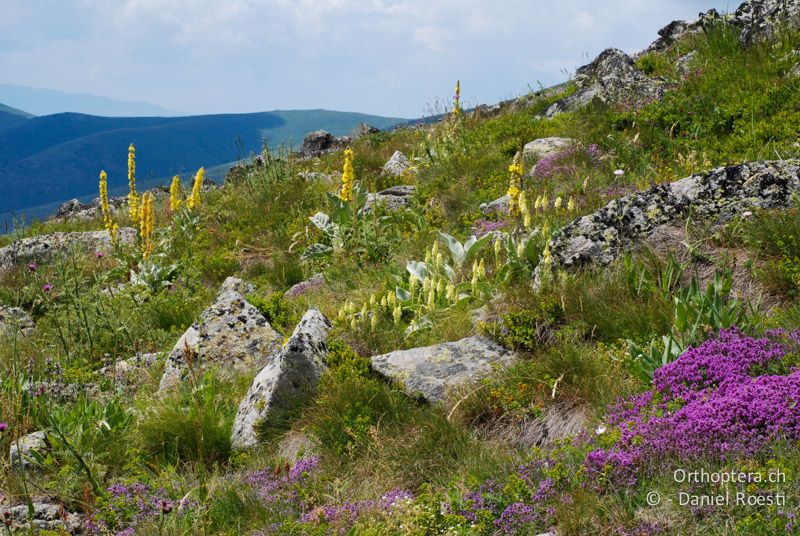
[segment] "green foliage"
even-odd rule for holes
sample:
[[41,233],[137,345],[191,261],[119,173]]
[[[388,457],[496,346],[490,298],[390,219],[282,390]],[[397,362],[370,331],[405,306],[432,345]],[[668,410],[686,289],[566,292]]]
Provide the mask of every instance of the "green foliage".
[[751,221],[745,223],[742,233],[746,243],[760,258],[755,271],[764,286],[775,293],[792,298],[797,298],[800,287],[800,209],[792,208],[788,210],[757,214]]
[[177,391],[156,399],[150,400],[137,427],[138,438],[143,455],[155,462],[173,464],[192,462],[214,465],[226,462],[230,454],[230,437],[235,413],[239,401],[235,394],[241,392],[229,382],[225,382],[211,374],[205,374],[198,383],[189,380],[182,382]]
[[248,301],[261,312],[273,328],[286,333],[291,331],[296,320],[296,316],[290,306],[283,297],[283,293],[277,292],[265,297],[259,294],[252,294],[247,297]]
[[371,368],[370,359],[361,356],[352,349],[349,345],[342,341],[338,340],[333,340],[328,343],[328,353],[326,359],[327,365],[334,371],[336,375],[343,377],[366,378],[370,376]]

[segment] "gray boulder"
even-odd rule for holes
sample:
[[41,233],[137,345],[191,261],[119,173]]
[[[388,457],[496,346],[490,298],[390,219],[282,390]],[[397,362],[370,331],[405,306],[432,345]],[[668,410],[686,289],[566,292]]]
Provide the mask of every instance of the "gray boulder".
[[351,141],[349,137],[335,137],[330,133],[324,130],[318,130],[308,134],[304,139],[299,152],[300,157],[317,157],[328,152],[344,148],[347,144]]
[[33,320],[23,309],[16,307],[0,306],[0,337],[10,338],[30,336],[36,328]]
[[364,123],[360,123],[356,132],[358,137],[366,136],[380,132],[380,129],[371,125]]
[[[574,268],[592,265],[607,265],[619,256],[621,252],[648,236],[657,226],[683,220],[691,213],[693,218],[709,220],[713,223],[723,223],[742,214],[746,210],[756,208],[776,208],[790,206],[793,193],[800,192],[800,160],[785,161],[756,162],[718,168],[706,173],[691,176],[673,183],[655,186],[645,191],[628,195],[612,201],[598,211],[575,220],[556,233],[550,243],[553,269]],[[537,268],[537,278],[544,274]]]
[[[90,231],[88,232],[59,232],[20,239],[7,246],[0,248],[0,272],[8,271],[15,267],[33,262],[39,262],[51,260],[55,256],[73,249],[85,252],[90,251],[108,251],[112,247],[110,235],[105,231]],[[125,227],[118,230],[118,240],[125,245],[135,242],[136,232],[133,228]]]
[[325,281],[324,277],[322,273],[316,273],[309,279],[296,284],[286,291],[284,295],[285,298],[292,298],[297,297],[309,291],[319,288],[324,285]]
[[331,325],[328,319],[318,310],[312,309],[305,313],[292,335],[283,347],[257,375],[247,394],[240,404],[235,420],[231,438],[232,446],[237,449],[251,448],[257,445],[256,424],[272,412],[290,408],[314,390],[325,367],[324,360],[327,354],[326,340]]
[[29,517],[28,506],[23,504],[7,507],[0,507],[0,512],[11,524],[11,533],[31,531],[36,534],[43,530],[50,531],[60,534],[82,534],[85,527],[85,521],[79,513],[65,511],[63,505],[36,501],[32,503],[33,509],[33,517]]
[[48,453],[50,446],[44,431],[37,431],[26,435],[18,439],[11,444],[9,455],[10,467],[15,470],[29,470],[36,467],[36,461],[38,456],[44,456]]
[[577,141],[571,138],[553,137],[535,139],[524,146],[522,156],[524,161],[529,162],[535,161],[559,152],[571,146],[575,145]]
[[485,378],[497,366],[509,366],[515,355],[496,343],[484,337],[474,336],[457,341],[432,346],[396,351],[371,358],[372,368],[382,375],[399,383],[410,396],[421,396],[430,403],[445,401],[451,390],[463,384]]
[[228,291],[233,291],[238,293],[244,295],[254,292],[256,288],[253,284],[236,277],[230,276],[225,279],[220,288],[219,293],[221,294]]
[[142,374],[147,374],[149,370],[157,363],[163,354],[159,353],[143,353],[117,362],[102,368],[98,372],[99,374],[119,381],[137,380],[141,378]]
[[664,90],[664,81],[648,77],[641,71],[637,69],[632,58],[618,49],[609,48],[604,51],[591,63],[577,69],[575,76],[576,92],[569,96],[554,103],[545,113],[546,117],[552,117],[560,113],[577,109],[586,105],[596,99],[604,103],[637,107],[662,97]]
[[491,202],[480,204],[479,209],[482,213],[487,215],[496,212],[508,212],[509,209],[510,197],[509,195],[505,195]]
[[740,41],[745,45],[756,42],[771,40],[777,38],[782,28],[795,32],[800,26],[800,0],[749,0],[742,3],[728,20],[730,24],[741,27]]
[[405,173],[413,171],[412,165],[406,156],[401,151],[395,151],[393,154],[383,167],[383,174],[390,176],[397,177],[403,176]]
[[250,370],[280,347],[281,336],[270,326],[265,317],[238,292],[231,290],[226,290],[221,293],[215,302],[201,314],[199,320],[185,332],[167,357],[165,370],[160,383],[160,390],[168,389],[176,385],[185,378],[189,370],[189,359],[193,360],[192,365],[202,368],[213,365],[240,370]]
[[377,193],[368,193],[366,202],[363,208],[364,213],[368,213],[376,203],[383,204],[388,211],[394,211],[407,208],[411,202],[416,189],[414,185],[398,185]]

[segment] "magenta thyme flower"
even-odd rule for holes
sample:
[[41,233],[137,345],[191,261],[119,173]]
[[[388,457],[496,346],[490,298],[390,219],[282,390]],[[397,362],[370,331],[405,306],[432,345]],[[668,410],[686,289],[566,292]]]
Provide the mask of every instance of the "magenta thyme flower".
[[52,291],[53,287],[51,284],[48,283],[44,285],[43,286],[42,288],[44,292],[48,293]]
[[38,268],[38,264],[35,262],[33,262],[28,265],[28,270],[32,272],[36,272]]
[[95,257],[98,259],[104,258],[105,256],[106,255],[102,252],[99,251],[95,252]]
[[0,421],[0,432],[1,432],[5,431],[8,427],[8,424],[5,422]]

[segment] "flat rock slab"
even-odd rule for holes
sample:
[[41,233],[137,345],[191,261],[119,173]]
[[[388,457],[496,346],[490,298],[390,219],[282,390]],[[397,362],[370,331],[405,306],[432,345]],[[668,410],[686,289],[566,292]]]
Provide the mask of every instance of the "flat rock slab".
[[365,213],[370,211],[373,205],[377,203],[383,204],[388,211],[393,211],[403,209],[408,207],[415,192],[415,186],[411,185],[398,185],[377,193],[368,193],[366,201],[363,210]]
[[[0,248],[0,272],[7,271],[21,265],[36,262],[48,261],[58,254],[63,254],[73,249],[92,252],[99,251],[107,252],[112,247],[110,235],[105,231],[92,231],[90,232],[61,232],[20,239],[8,246]],[[118,230],[117,238],[122,244],[130,244],[134,242],[136,237],[136,232],[133,228],[125,227]]]
[[12,339],[16,336],[21,337],[27,336],[33,333],[35,326],[33,319],[23,310],[17,307],[0,306],[0,337],[4,337]]
[[[642,192],[634,193],[612,201],[598,211],[575,220],[556,233],[549,244],[552,257],[551,269],[576,268],[593,265],[607,265],[640,240],[645,238],[659,226],[684,220],[688,215],[716,223],[723,223],[741,215],[747,210],[756,208],[765,209],[786,207],[791,205],[793,194],[800,192],[800,159],[799,160],[756,162],[718,168],[706,173],[691,176],[675,182],[656,186]],[[540,278],[542,270],[537,266],[536,279]]]
[[445,401],[450,390],[462,384],[484,378],[496,367],[507,367],[514,359],[514,354],[493,341],[479,336],[473,336],[454,342],[450,342],[437,345],[398,351],[371,357],[372,368],[384,376],[403,385],[405,391],[411,396],[421,396],[430,403]]
[[214,365],[241,370],[248,370],[266,359],[280,347],[281,336],[273,329],[264,316],[239,293],[233,290],[224,290],[213,304],[202,313],[198,321],[186,331],[167,357],[165,370],[160,383],[161,390],[175,386],[187,376],[189,363],[187,361],[189,354],[195,358],[195,366],[203,367]]
[[526,161],[538,160],[559,152],[577,143],[575,139],[559,137],[549,137],[534,140],[524,145],[522,158]]
[[232,446],[237,449],[251,448],[258,444],[256,424],[275,411],[285,410],[300,402],[314,390],[325,368],[324,360],[327,354],[327,338],[331,325],[328,319],[318,310],[312,309],[305,313],[292,335],[280,351],[258,374],[239,407],[234,423],[231,438]]
[[11,443],[9,454],[9,461],[12,469],[19,470],[23,468],[27,470],[35,467],[35,462],[37,455],[46,455],[50,448],[50,446],[44,431],[36,431],[22,437]]

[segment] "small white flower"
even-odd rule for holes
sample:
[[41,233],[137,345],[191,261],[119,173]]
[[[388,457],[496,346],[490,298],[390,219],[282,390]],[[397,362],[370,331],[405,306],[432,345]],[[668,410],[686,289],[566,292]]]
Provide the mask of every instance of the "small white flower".
[[752,216],[753,213],[750,211],[746,211],[742,213],[742,216],[746,218]]
[[600,435],[606,432],[607,428],[604,426],[598,426],[595,431],[596,435]]
[[624,175],[625,171],[621,169],[618,169],[614,171],[614,175],[616,176],[620,176]]

